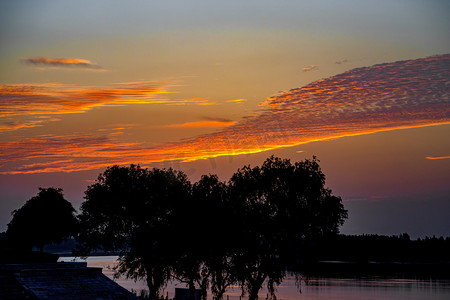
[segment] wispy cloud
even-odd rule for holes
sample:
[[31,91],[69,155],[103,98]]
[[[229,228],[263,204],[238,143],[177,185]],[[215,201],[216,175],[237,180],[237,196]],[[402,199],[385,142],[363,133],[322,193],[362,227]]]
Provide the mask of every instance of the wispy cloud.
[[42,66],[49,67],[63,67],[88,69],[105,70],[101,66],[97,64],[85,59],[75,58],[59,58],[37,57],[29,58],[22,59],[23,62],[29,64]]
[[99,87],[87,88],[77,88],[56,84],[28,84],[0,85],[0,118],[9,115],[46,115],[84,112],[99,106],[112,106],[123,105],[133,103],[170,103],[169,99],[155,97],[169,92],[165,89],[172,84],[165,82],[131,82]]
[[238,103],[247,101],[247,99],[233,99],[231,100],[226,100],[226,102],[233,103]]
[[16,130],[24,128],[31,128],[41,126],[44,122],[53,121],[59,120],[60,119],[52,118],[53,119],[47,118],[45,119],[39,118],[38,119],[19,122],[21,121],[12,121],[14,120],[8,121],[4,121],[4,122],[0,124],[0,132]]
[[102,168],[106,165],[136,163],[146,164],[169,160],[189,161],[225,155],[233,155],[256,152],[307,143],[314,141],[402,128],[408,128],[450,123],[450,54],[421,59],[390,63],[355,69],[335,76],[312,83],[304,87],[291,90],[267,99],[261,111],[221,130],[194,138],[153,147],[149,147],[142,144],[131,144],[117,143],[107,138],[86,137],[80,140],[73,138],[46,138],[0,143],[0,173],[52,172]]
[[318,67],[315,65],[312,65],[305,67],[301,70],[303,70],[303,72],[313,71],[311,70],[316,70]]
[[167,104],[176,105],[195,104],[198,105],[218,105],[218,103],[210,101],[211,100],[207,97],[194,97],[196,98],[185,99],[173,101]]
[[161,126],[161,128],[171,128],[175,129],[186,128],[196,128],[215,127],[224,127],[232,125],[238,122],[230,120],[222,119],[216,119],[216,120],[207,118],[209,119],[202,121],[187,122],[179,124],[174,124]]
[[13,130],[28,127],[39,126],[44,122],[53,120],[55,119],[41,119],[42,116],[49,116],[63,114],[83,113],[96,107],[109,106],[121,106],[133,104],[154,104],[177,105],[193,104],[194,105],[207,105],[216,104],[207,98],[181,99],[171,99],[167,98],[168,88],[176,86],[173,82],[129,82],[97,87],[84,87],[76,88],[69,86],[58,84],[20,84],[0,85],[0,131]]
[[0,158],[0,163],[5,163],[16,160],[40,158],[59,157],[59,158],[67,156],[78,157],[95,157],[102,156],[107,152],[116,153],[118,150],[123,151],[137,144],[129,143],[116,143],[106,137],[81,136],[77,137],[49,136],[43,136],[36,138],[5,142],[0,143],[2,151]]
[[[101,137],[85,136],[77,137],[55,136],[42,136],[38,138],[15,141],[4,142],[0,142],[0,161],[2,172],[0,173],[15,174],[23,173],[25,174],[47,172],[68,172],[86,170],[108,166],[112,160],[132,163],[134,160],[128,161],[125,157],[131,157],[126,155],[135,146],[132,152],[138,153],[137,144],[131,143],[119,143],[107,137]],[[14,162],[20,162],[20,166],[12,167]]]
[[335,64],[341,64],[349,62],[347,59],[343,59],[345,60],[337,61],[336,60]]
[[446,155],[448,156],[432,156],[426,157],[426,159],[431,160],[439,160],[446,159],[450,159],[450,155]]

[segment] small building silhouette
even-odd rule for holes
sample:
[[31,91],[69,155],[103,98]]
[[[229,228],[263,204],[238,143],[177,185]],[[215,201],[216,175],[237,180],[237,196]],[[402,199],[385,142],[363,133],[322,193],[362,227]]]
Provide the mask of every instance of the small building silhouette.
[[137,297],[127,290],[103,274],[101,268],[88,268],[86,262],[60,262],[58,263],[26,264],[4,264],[0,265],[0,299],[59,299],[63,300],[88,299],[137,299]]
[[195,290],[194,299],[191,299],[190,296],[190,290],[187,288],[175,288],[175,296],[174,300],[200,300],[201,298],[201,291],[202,290],[198,289]]

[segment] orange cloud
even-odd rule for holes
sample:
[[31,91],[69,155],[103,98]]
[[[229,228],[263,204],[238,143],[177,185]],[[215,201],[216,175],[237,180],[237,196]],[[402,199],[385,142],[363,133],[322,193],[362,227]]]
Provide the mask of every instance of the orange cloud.
[[85,59],[73,58],[57,58],[37,57],[32,58],[26,58],[21,61],[29,64],[38,65],[57,67],[74,67],[91,69],[104,70],[101,66],[97,64]]
[[450,159],[450,155],[446,155],[448,156],[434,156],[426,157],[426,159],[433,160],[439,160],[446,159]]
[[210,102],[210,99],[206,97],[196,97],[198,98],[193,98],[189,99],[174,101],[173,101],[168,104],[175,105],[195,104],[198,105],[216,105],[218,104],[214,102]]
[[161,126],[163,128],[172,128],[176,129],[185,128],[192,128],[213,127],[223,127],[232,125],[236,123],[235,121],[229,121],[231,120],[225,121],[217,121],[212,120],[208,121],[188,122],[180,124],[176,124]]
[[98,106],[117,105],[123,105],[131,103],[166,103],[171,102],[167,99],[161,99],[156,97],[157,95],[168,93],[165,89],[172,85],[164,82],[142,82],[134,83],[124,83],[96,88],[74,89],[70,89],[63,85],[51,84],[47,84],[32,85],[26,84],[0,85],[0,117],[11,115],[46,115],[84,112]]
[[231,103],[236,103],[243,102],[247,101],[247,99],[234,99],[230,100],[225,101]]
[[0,132],[5,131],[18,130],[18,129],[35,127],[42,126],[42,123],[46,121],[42,120],[33,120],[31,121],[20,122],[12,121],[6,121],[1,124],[0,125]]
[[315,141],[403,128],[408,128],[444,124],[450,124],[450,92],[449,88],[450,54],[420,59],[383,64],[364,68],[359,68],[288,91],[267,99],[261,111],[219,131],[194,138],[153,147],[149,147],[142,144],[131,144],[117,143],[107,138],[84,137],[80,139],[74,138],[58,138],[44,137],[40,139],[0,143],[0,172],[4,174],[84,170],[101,168],[108,165],[136,163],[145,164],[170,160],[190,161],[224,155],[234,155],[248,153],[253,153]]
[[46,120],[38,117],[60,114],[82,113],[90,110],[96,107],[109,106],[120,106],[132,104],[154,104],[177,105],[191,104],[198,105],[210,105],[216,103],[210,102],[208,98],[198,98],[183,100],[176,99],[172,100],[162,96],[169,93],[167,89],[176,85],[169,82],[128,82],[98,87],[88,88],[75,88],[59,84],[20,84],[0,85],[0,131],[14,130],[26,127],[40,126],[44,122],[52,120],[50,118]]
[[105,137],[97,137],[85,136],[77,137],[43,136],[42,137],[33,139],[27,139],[16,141],[0,142],[0,148],[2,151],[0,158],[0,163],[5,163],[13,161],[39,158],[60,157],[94,157],[105,156],[105,153],[109,154],[122,152],[136,144],[128,143],[116,143]]
[[307,67],[305,67],[303,68],[303,72],[311,71],[316,69],[319,68],[315,65],[311,65]]
[[[131,143],[119,143],[106,137],[95,137],[91,136],[73,137],[51,136],[43,136],[39,138],[5,142],[0,142],[0,161],[2,174],[17,174],[21,173],[25,174],[47,172],[68,172],[86,170],[104,167],[110,165],[112,160],[121,163],[132,163],[136,161],[131,156],[127,156],[132,148],[136,154],[139,154],[137,144]],[[16,166],[16,162],[20,162],[20,166]]]

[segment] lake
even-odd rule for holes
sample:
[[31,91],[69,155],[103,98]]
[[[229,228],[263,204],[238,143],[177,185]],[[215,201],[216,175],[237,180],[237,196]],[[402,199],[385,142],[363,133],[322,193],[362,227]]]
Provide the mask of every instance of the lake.
[[[430,299],[437,300],[444,300],[450,299],[450,279],[426,279],[391,277],[336,278],[316,277],[309,277],[307,282],[301,282],[301,293],[298,291],[294,276],[287,276],[280,286],[277,289],[277,299],[282,300],[292,300],[296,299],[309,300],[358,300],[362,299],[373,300],[391,299],[402,300]],[[79,258],[69,257],[61,257],[59,261],[86,261],[89,267],[99,267],[103,268],[103,273],[113,280],[113,271],[111,268],[116,265],[117,256],[97,256],[95,257],[89,257],[85,260]],[[133,281],[122,277],[118,279],[114,279],[117,283],[129,290],[140,291],[147,288],[144,281]],[[174,289],[177,287],[186,287],[186,285],[178,282],[172,282],[168,284],[164,294],[170,298],[174,297]],[[229,290],[226,294],[230,300],[239,299],[240,289],[236,287]],[[263,289],[260,294],[260,299],[266,299],[266,293]]]

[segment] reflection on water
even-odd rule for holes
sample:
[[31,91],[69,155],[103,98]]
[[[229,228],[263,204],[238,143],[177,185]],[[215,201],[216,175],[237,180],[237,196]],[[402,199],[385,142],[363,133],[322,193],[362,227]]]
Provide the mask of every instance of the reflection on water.
[[[281,300],[292,300],[296,299],[311,300],[358,300],[362,299],[373,300],[382,300],[389,299],[404,300],[408,299],[417,300],[421,299],[445,300],[450,299],[450,279],[418,279],[391,277],[332,278],[313,277],[301,282],[301,292],[299,292],[294,276],[288,276],[277,289],[277,298]],[[89,267],[101,267],[105,275],[112,279],[114,271],[111,268],[116,265],[117,256],[99,256],[86,258],[87,263]],[[114,279],[117,283],[129,290],[139,291],[147,288],[144,281],[128,280],[122,277],[118,279]],[[177,282],[172,282],[168,284],[164,295],[170,298],[174,297],[174,291],[175,287],[185,287],[185,284]],[[230,300],[238,300],[240,295],[240,291],[238,287],[233,287],[226,294]],[[85,261],[78,258],[76,260],[72,257],[62,257],[59,261]],[[266,299],[266,290],[260,292],[260,299]]]

